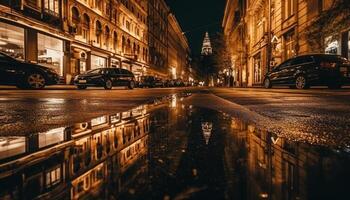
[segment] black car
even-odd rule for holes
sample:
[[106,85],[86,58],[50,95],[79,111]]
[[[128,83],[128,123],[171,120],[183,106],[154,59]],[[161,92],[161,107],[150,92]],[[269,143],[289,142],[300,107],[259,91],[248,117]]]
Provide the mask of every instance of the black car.
[[59,75],[53,69],[49,68],[39,65],[31,63],[24,62],[11,57],[5,54],[0,53],[0,85],[13,85],[23,89],[41,89],[48,85],[53,85],[58,83],[59,79]]
[[77,87],[79,89],[85,89],[89,86],[99,87],[103,87],[106,89],[112,89],[113,86],[126,86],[130,89],[133,89],[135,86],[135,78],[132,72],[129,71],[125,69],[115,68],[97,68],[99,69],[94,69],[86,72],[86,73],[78,75],[74,78],[74,83]]
[[292,88],[305,89],[311,86],[327,86],[334,89],[339,88],[343,85],[350,83],[350,63],[347,59],[340,56],[335,55],[321,54],[314,54],[308,55],[298,56],[290,59],[282,63],[266,74],[264,81],[264,88],[270,88],[275,85],[286,85]]
[[164,87],[164,81],[162,79],[152,76],[141,76],[140,79],[139,84],[138,82],[140,88],[141,87]]

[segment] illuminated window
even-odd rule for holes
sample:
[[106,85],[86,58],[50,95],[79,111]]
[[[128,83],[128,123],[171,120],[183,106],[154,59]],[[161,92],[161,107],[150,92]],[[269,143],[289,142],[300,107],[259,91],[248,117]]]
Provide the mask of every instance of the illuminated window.
[[284,6],[284,13],[285,19],[287,19],[293,15],[294,15],[296,8],[296,3],[295,1],[297,0],[285,0],[284,3],[285,3]]
[[87,43],[89,40],[89,35],[90,23],[90,19],[88,15],[86,14],[83,15],[82,31],[82,34],[83,40],[84,38]]
[[107,119],[106,116],[101,116],[103,117],[99,117],[91,120],[91,126],[95,126],[100,125],[106,123],[107,123]]
[[107,49],[109,48],[110,34],[110,30],[108,26],[106,26],[105,29],[105,45]]
[[99,22],[101,21],[96,21],[96,23],[95,27],[96,25],[95,29],[96,27],[95,33],[96,39],[96,43],[100,44],[101,42],[102,27],[101,23]]
[[60,11],[59,4],[59,0],[44,0],[44,8],[46,12],[52,15],[59,16],[59,9]]
[[340,43],[336,37],[329,36],[331,37],[326,37],[325,40],[325,53],[330,54],[340,55],[341,54],[341,50]]
[[24,29],[16,26],[10,25],[6,23],[0,22],[0,52],[3,52],[11,56],[19,59],[24,60]]
[[35,8],[40,8],[41,6],[41,0],[28,0],[26,1],[27,5],[28,5]]
[[118,41],[117,33],[115,32],[114,31],[113,42],[113,47],[115,51],[117,51]]
[[75,7],[73,7],[71,11],[71,14],[72,22],[77,25],[78,23],[79,25],[80,18],[78,9]]
[[285,46],[285,59],[288,59],[295,56],[296,55],[295,44],[295,37],[294,30],[291,31],[284,36]]
[[62,76],[63,74],[63,59],[64,55],[63,48],[63,41],[59,39],[42,34],[38,33],[38,61],[40,64],[55,70],[58,73]]
[[53,169],[50,171],[46,172],[46,187],[48,188],[53,186],[61,182],[61,169],[59,165],[57,168]]
[[130,27],[130,22],[126,20],[126,26],[127,30],[131,31],[130,30],[131,26]]
[[254,83],[261,83],[262,76],[261,61],[261,57],[260,53],[254,57]]

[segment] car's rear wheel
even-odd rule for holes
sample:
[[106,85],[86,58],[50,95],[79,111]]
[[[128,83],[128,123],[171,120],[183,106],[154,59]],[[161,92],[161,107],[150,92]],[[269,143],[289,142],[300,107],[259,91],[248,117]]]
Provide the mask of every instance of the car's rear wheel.
[[134,89],[135,85],[135,82],[134,81],[130,81],[128,87],[130,89]]
[[272,84],[269,78],[266,78],[264,81],[264,86],[267,90],[268,89],[272,87]]
[[33,74],[29,74],[26,78],[26,84],[28,88],[33,89],[41,89],[45,87],[46,83],[46,81],[43,75],[39,73],[31,73]]
[[113,86],[113,84],[111,80],[109,79],[108,78],[105,82],[104,88],[107,90],[111,90]]
[[309,85],[308,85],[306,77],[303,75],[298,75],[295,80],[295,87],[298,89],[305,89],[309,88]]
[[77,89],[82,90],[86,89],[88,87],[84,85],[79,85],[78,84]]

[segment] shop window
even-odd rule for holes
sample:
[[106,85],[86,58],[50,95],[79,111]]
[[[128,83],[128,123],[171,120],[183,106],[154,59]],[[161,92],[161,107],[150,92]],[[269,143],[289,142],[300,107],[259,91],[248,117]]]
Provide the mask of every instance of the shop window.
[[291,31],[284,36],[285,46],[285,59],[288,59],[294,57],[296,55],[295,44],[295,36],[294,31]]
[[261,83],[262,76],[261,61],[261,57],[260,52],[258,55],[254,57],[254,83]]
[[0,52],[2,52],[7,54],[15,58],[19,59],[24,60],[24,29],[22,28],[11,25],[1,22],[0,23]]
[[325,38],[325,53],[330,54],[339,55],[341,54],[341,50],[340,43],[337,38],[338,37],[334,37],[330,36],[330,37]]
[[59,0],[44,0],[44,6],[45,12],[46,12],[50,14],[58,17],[59,15],[59,9],[60,11],[59,4]]
[[93,55],[91,55],[91,69],[104,68],[106,67],[106,58],[101,57]]
[[63,48],[63,41],[59,39],[55,38],[42,34],[38,33],[38,61],[40,64],[53,69],[62,76],[63,74],[63,59],[64,55]]
[[59,165],[58,167],[51,170],[47,172],[46,173],[46,187],[49,188],[61,182],[61,168]]

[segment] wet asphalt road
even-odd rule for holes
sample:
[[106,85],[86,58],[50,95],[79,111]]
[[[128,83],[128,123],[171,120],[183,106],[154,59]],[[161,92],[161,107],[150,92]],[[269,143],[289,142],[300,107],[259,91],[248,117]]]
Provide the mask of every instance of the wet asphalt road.
[[[210,104],[225,112],[236,112],[241,108],[253,115],[257,115],[255,123],[274,127],[284,134],[295,133],[295,139],[304,138],[310,142],[334,145],[340,143],[347,146],[350,142],[350,89],[339,90],[317,89],[304,90],[274,89],[269,90],[257,88],[237,88],[233,89],[221,88],[212,88],[208,90],[204,88],[166,88],[162,89],[138,89],[132,90],[116,89],[109,91],[98,89],[91,89],[83,91],[74,90],[54,89],[38,91],[8,90],[0,90],[0,135],[20,135],[43,131],[48,129],[85,121],[104,114],[113,113],[127,110],[138,105],[152,100],[157,97],[185,91],[195,93],[205,90],[215,95]],[[207,95],[202,94],[196,96],[196,101],[205,105],[208,104],[207,99],[200,97]],[[235,107],[224,106],[224,103],[233,105]]]

